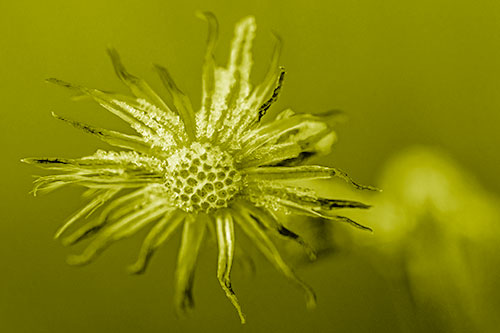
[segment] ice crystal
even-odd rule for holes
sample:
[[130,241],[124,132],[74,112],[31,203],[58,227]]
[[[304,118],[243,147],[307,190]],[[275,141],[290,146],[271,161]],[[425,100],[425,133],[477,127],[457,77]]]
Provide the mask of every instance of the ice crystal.
[[[74,244],[88,237],[94,237],[82,254],[68,257],[69,263],[78,265],[90,262],[111,243],[132,235],[142,228],[151,226],[136,261],[129,269],[135,273],[143,272],[155,250],[165,242],[178,227],[183,229],[176,273],[176,306],[183,312],[193,306],[192,291],[193,276],[199,249],[206,230],[214,231],[218,245],[217,277],[223,290],[236,309],[243,323],[245,319],[232,287],[230,278],[235,246],[235,235],[242,231],[250,237],[268,260],[287,277],[304,290],[309,308],[316,304],[313,290],[300,280],[283,260],[271,238],[274,233],[301,244],[310,256],[314,258],[314,252],[300,236],[285,227],[278,217],[280,212],[301,214],[349,223],[360,228],[369,229],[335,212],[341,208],[368,208],[363,203],[318,197],[313,190],[286,185],[283,181],[290,180],[325,179],[340,177],[358,188],[371,189],[353,182],[346,174],[335,168],[304,164],[311,156],[328,153],[335,139],[334,131],[323,121],[325,115],[297,114],[287,109],[265,125],[260,121],[278,98],[286,72],[279,66],[280,42],[278,38],[268,71],[262,83],[253,88],[250,79],[252,61],[251,49],[256,27],[254,17],[243,18],[236,26],[228,64],[224,67],[216,65],[213,54],[217,38],[218,27],[215,17],[208,12],[200,15],[208,22],[209,30],[205,59],[202,71],[202,98],[200,110],[195,112],[189,99],[177,86],[167,70],[159,65],[154,65],[169,95],[163,99],[143,80],[131,74],[125,69],[117,52],[110,48],[109,53],[118,78],[131,90],[132,97],[74,85],[55,79],[49,81],[88,96],[130,125],[138,134],[132,135],[104,129],[54,115],[58,119],[99,138],[123,151],[98,151],[92,155],[76,159],[58,158],[27,158],[22,161],[60,172],[38,178],[35,182],[34,193],[54,190],[64,185],[73,184],[89,188],[85,193],[88,203],[67,220],[56,234],[56,239],[69,232],[61,241],[66,245]],[[71,232],[67,229],[77,222],[93,216]]]

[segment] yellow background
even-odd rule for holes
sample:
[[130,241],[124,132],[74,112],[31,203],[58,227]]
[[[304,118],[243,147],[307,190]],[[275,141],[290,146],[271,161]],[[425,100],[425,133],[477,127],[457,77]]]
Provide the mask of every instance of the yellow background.
[[219,19],[221,35],[217,51],[218,63],[224,63],[235,22],[248,14],[256,15],[258,28],[254,51],[256,65],[254,78],[261,78],[271,52],[273,30],[285,40],[282,62],[288,73],[284,89],[274,111],[289,106],[299,112],[312,112],[338,108],[348,113],[349,122],[338,127],[339,140],[332,155],[321,162],[340,167],[364,183],[374,183],[386,159],[405,147],[416,143],[437,146],[449,152],[491,191],[500,190],[498,145],[500,141],[500,2],[495,0],[349,1],[139,1],[0,1],[0,134],[1,138],[0,225],[0,332],[217,332],[234,331],[261,332],[398,332],[394,318],[399,306],[386,292],[388,282],[360,254],[345,254],[298,268],[299,274],[314,287],[319,297],[318,309],[310,313],[304,308],[302,295],[260,258],[257,262],[257,274],[251,278],[235,270],[233,281],[249,323],[243,328],[215,279],[215,249],[209,246],[201,256],[195,284],[196,309],[190,320],[176,320],[172,304],[173,273],[178,236],[159,252],[145,276],[129,277],[123,268],[134,260],[143,234],[114,246],[93,264],[79,269],[65,264],[65,255],[82,249],[65,249],[51,237],[59,224],[80,205],[79,190],[70,188],[35,198],[30,195],[32,176],[43,172],[18,161],[25,156],[79,157],[106,145],[52,118],[51,111],[82,121],[123,130],[126,126],[91,102],[71,102],[68,92],[44,82],[49,76],[100,89],[124,91],[105,54],[106,45],[117,47],[130,71],[149,80],[155,88],[161,87],[150,66],[154,62],[167,66],[185,92],[199,105],[201,68],[207,26],[193,14],[198,10],[212,10]]

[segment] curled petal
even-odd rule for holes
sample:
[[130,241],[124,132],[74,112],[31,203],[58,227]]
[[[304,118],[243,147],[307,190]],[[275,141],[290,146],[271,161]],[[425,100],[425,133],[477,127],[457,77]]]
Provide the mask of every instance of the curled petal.
[[259,111],[261,106],[265,104],[266,98],[272,96],[273,88],[275,91],[277,87],[276,83],[280,81],[280,77],[282,77],[282,70],[278,65],[282,47],[282,40],[278,35],[274,34],[275,40],[275,44],[268,70],[262,83],[257,86],[253,91],[251,95],[248,99],[248,104],[246,112],[240,114],[238,118],[235,120],[233,128],[234,128],[236,132],[234,136],[240,139],[250,126],[258,122],[259,112],[255,112],[255,110]]
[[242,200],[232,205],[236,209],[245,210],[254,218],[257,223],[261,223],[264,228],[271,230],[286,238],[294,241],[301,245],[311,260],[316,260],[316,255],[315,250],[299,235],[289,229],[282,224],[271,212],[266,209],[258,207],[245,201],[246,200]]
[[184,124],[184,127],[188,135],[191,140],[195,139],[195,134],[196,128],[195,124],[194,113],[190,99],[178,88],[173,79],[169,73],[167,69],[159,65],[154,65],[154,67],[171,97],[174,105],[176,109],[179,113]]
[[142,98],[161,108],[165,110],[169,110],[168,106],[164,102],[143,79],[141,79],[131,74],[126,70],[116,49],[112,48],[108,48],[108,55],[109,55],[116,73],[117,75],[124,84],[128,86],[128,87],[135,96]]
[[68,263],[72,265],[81,265],[89,263],[91,261],[107,247],[112,243],[130,235],[123,231],[129,229],[130,227],[139,223],[144,225],[157,219],[164,214],[169,209],[161,204],[152,204],[125,216],[116,222],[106,227],[106,228],[99,232],[95,239],[86,247],[82,254],[78,255],[73,255],[68,257]]
[[283,260],[279,252],[273,243],[268,237],[265,232],[251,216],[247,212],[234,209],[231,211],[236,221],[242,229],[254,242],[259,249],[268,260],[289,279],[297,285],[304,291],[306,298],[306,304],[308,308],[314,308],[316,304],[316,297],[312,289],[300,279],[296,275],[293,271]]
[[180,315],[184,314],[194,306],[194,301],[192,293],[194,281],[194,276],[196,263],[201,244],[204,237],[206,226],[206,221],[202,219],[195,220],[188,215],[188,217],[184,223],[181,244],[178,256],[177,265],[175,276],[175,302],[177,310]]
[[355,227],[360,229],[370,231],[374,231],[369,227],[365,226],[357,222],[346,217],[335,214],[329,209],[325,209],[324,207],[312,207],[288,200],[280,199],[277,203],[296,213],[316,217],[320,217],[325,219],[347,223]]
[[214,134],[216,138],[219,134],[226,134],[222,127],[227,123],[232,127],[236,124],[233,118],[245,111],[245,100],[250,93],[251,85],[249,79],[250,72],[252,64],[251,49],[256,27],[254,18],[250,16],[239,21],[235,28],[234,36],[231,47],[231,52],[227,67],[215,67],[215,84],[212,96],[212,101],[209,111],[208,122],[206,128],[206,135],[211,138]]
[[145,199],[144,195],[151,189],[147,187],[146,188],[140,189],[116,199],[106,206],[99,215],[98,217],[82,226],[69,235],[62,239],[62,244],[66,246],[74,244],[96,233],[106,225],[120,218],[134,210],[141,204],[143,204]]
[[173,233],[185,218],[185,214],[179,210],[171,210],[153,227],[146,237],[141,247],[137,261],[132,265],[128,269],[130,273],[137,274],[143,273],[147,267],[151,258],[154,253],[164,242],[168,240]]
[[245,323],[245,319],[236,296],[232,288],[230,277],[234,253],[234,226],[232,216],[226,211],[215,217],[216,225],[218,245],[218,254],[217,277],[222,288],[228,298],[236,309],[240,317],[241,323]]
[[282,40],[279,35],[273,33],[274,41],[274,47],[268,69],[263,82],[256,87],[253,94],[255,97],[256,103],[263,104],[265,97],[269,95],[273,89],[275,89],[276,78],[280,76],[281,70],[279,66],[279,59],[281,54],[282,46]]
[[54,238],[58,239],[63,232],[74,223],[84,216],[87,217],[93,213],[96,209],[109,200],[121,190],[119,189],[111,189],[109,190],[102,190],[98,192],[88,204],[78,211],[67,220],[56,232]]
[[284,79],[285,73],[286,73],[283,67],[281,67],[280,70],[276,85],[270,98],[259,107],[257,121],[258,123],[267,112],[271,105],[276,102],[278,97],[281,90]]

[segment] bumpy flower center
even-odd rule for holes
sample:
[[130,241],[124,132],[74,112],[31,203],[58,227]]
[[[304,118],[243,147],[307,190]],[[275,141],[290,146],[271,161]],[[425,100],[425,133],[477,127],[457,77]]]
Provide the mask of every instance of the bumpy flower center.
[[179,150],[167,159],[168,165],[168,171],[165,175],[165,186],[169,189],[172,194],[173,204],[187,212],[208,212],[229,206],[227,205],[239,191],[241,187],[241,176],[235,168],[232,158],[229,154],[217,147],[206,144],[202,144],[195,142],[189,148],[185,147]]

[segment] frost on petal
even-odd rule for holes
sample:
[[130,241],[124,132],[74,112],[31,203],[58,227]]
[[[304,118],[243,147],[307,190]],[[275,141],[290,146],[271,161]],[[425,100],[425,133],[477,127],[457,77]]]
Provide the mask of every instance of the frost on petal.
[[198,137],[205,137],[224,144],[228,143],[238,146],[238,139],[248,127],[258,122],[276,100],[280,91],[285,73],[283,69],[278,67],[278,63],[281,47],[281,40],[276,35],[276,44],[269,69],[263,82],[253,90],[250,81],[250,73],[253,62],[251,50],[256,28],[255,19],[251,16],[241,20],[236,26],[229,59],[227,67],[216,67],[213,58],[213,51],[217,37],[218,26],[213,14],[204,13],[200,16],[209,23],[209,34],[203,72],[203,83],[202,106],[196,117]]
[[84,187],[100,189],[113,188],[134,188],[146,186],[152,184],[156,184],[162,182],[162,177],[158,175],[151,175],[147,174],[143,175],[134,175],[130,172],[119,175],[111,172],[106,174],[99,172],[76,172],[67,174],[42,176],[36,179],[34,183],[35,184],[33,192],[36,193],[40,191],[46,193],[65,185],[79,185]]
[[74,184],[90,188],[99,189],[116,189],[140,187],[163,182],[163,162],[156,158],[143,155],[133,151],[129,152],[114,152],[98,151],[93,155],[77,159],[51,158],[27,158],[22,160],[23,162],[36,165],[43,168],[61,171],[65,173],[54,175],[42,176],[35,180],[34,191],[35,196],[38,191],[49,192],[65,185]]
[[256,151],[251,155],[246,156],[244,159],[235,161],[240,168],[248,168],[262,166],[270,166],[275,165],[279,163],[293,160],[299,158],[303,152],[302,148],[299,144],[292,142],[286,142],[273,145],[269,145],[262,148]]
[[209,112],[208,125],[206,130],[206,134],[209,138],[221,129],[227,119],[231,119],[236,114],[240,113],[250,92],[251,87],[249,79],[252,63],[251,47],[255,34],[256,26],[254,18],[250,16],[241,20],[236,26],[229,59],[227,67],[215,67],[215,85]]
[[192,105],[190,99],[178,88],[170,74],[166,68],[159,65],[154,65],[155,69],[159,75],[171,98],[176,110],[179,114],[184,124],[184,127],[189,138],[191,140],[195,139],[196,133],[195,117]]
[[84,131],[85,132],[96,136],[103,141],[113,146],[132,150],[143,153],[154,153],[158,155],[163,155],[162,151],[153,147],[141,137],[122,133],[115,131],[100,128],[62,117],[53,113],[52,115],[57,119],[61,120],[71,125],[76,128]]
[[232,125],[236,130],[233,136],[238,139],[242,137],[248,130],[250,126],[257,124],[260,119],[262,118],[269,108],[276,100],[282,86],[285,72],[283,68],[279,66],[279,61],[282,45],[281,39],[275,34],[275,46],[268,69],[263,82],[256,86],[247,100],[244,112],[235,115]]
[[[47,79],[47,81],[82,93],[89,96],[106,109],[126,122],[148,142],[154,147],[159,147],[165,151],[169,151],[176,141],[183,138],[182,132],[178,126],[179,120],[172,116],[168,118],[167,114],[158,115],[154,113],[157,109],[150,107],[143,107],[148,105],[147,104],[129,97],[116,94],[108,93],[95,89],[87,88],[75,85],[56,79]],[[165,118],[171,121],[159,120]]]
[[285,163],[287,164],[295,164],[302,163],[304,159],[316,155],[323,155],[329,153],[332,145],[336,141],[336,136],[334,132],[321,118],[308,114],[303,114],[295,115],[290,109],[285,118],[279,118],[268,124],[254,130],[248,132],[242,139],[242,149],[238,154],[238,158],[243,165],[247,159],[252,159],[254,155],[260,151],[269,151],[273,145],[292,143],[296,144],[301,147],[302,152]]
[[98,150],[95,154],[77,159],[59,158],[26,158],[22,160],[23,162],[36,165],[42,168],[61,171],[76,172],[97,172],[102,171],[103,173],[110,172],[119,174],[128,171],[135,174],[151,175],[156,173],[159,174],[164,171],[163,162],[155,157],[139,154],[134,151],[123,151],[119,152]]
[[247,175],[247,179],[266,180],[290,179],[295,180],[318,179],[328,179],[334,177],[336,174],[336,170],[332,168],[315,165],[301,165],[303,166],[287,167],[274,166],[266,167],[254,167],[243,169],[243,174]]
[[300,140],[328,130],[327,124],[321,119],[310,114],[295,114],[292,110],[288,109],[283,112],[281,117],[277,118],[273,121],[254,130],[249,131],[241,138],[242,144],[242,150],[239,154],[243,155],[250,154],[257,149],[263,146],[291,140],[300,141]]
[[218,22],[214,14],[210,12],[199,12],[197,16],[204,20],[208,23],[208,30],[207,43],[202,72],[202,99],[200,111],[196,115],[197,136],[199,137],[204,135],[208,125],[209,114],[211,107],[215,85],[215,70],[216,66],[215,61],[214,52],[218,37],[218,31],[219,29]]

